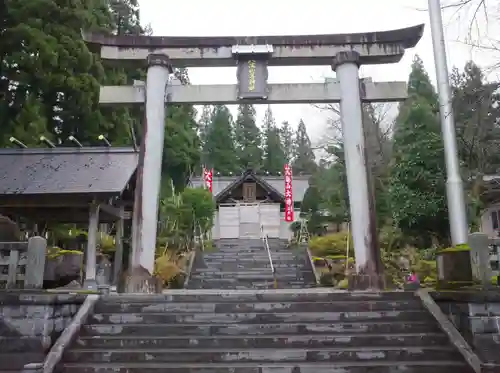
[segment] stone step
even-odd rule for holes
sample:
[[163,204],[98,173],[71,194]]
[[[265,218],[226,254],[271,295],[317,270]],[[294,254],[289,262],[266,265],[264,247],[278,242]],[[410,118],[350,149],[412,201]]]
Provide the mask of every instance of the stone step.
[[[246,266],[252,268],[268,268],[271,266],[268,259],[264,260],[255,259],[227,258],[225,259],[211,259],[200,261],[199,264],[204,264],[208,266],[233,265],[242,266]],[[273,259],[273,266],[276,267],[282,266],[283,267],[295,267],[300,266],[304,267],[307,263],[305,261],[292,259],[288,260],[277,260]]]
[[[265,263],[237,262],[227,262],[223,263],[215,262],[206,262],[202,265],[197,265],[193,270],[217,271],[224,270],[229,272],[232,271],[236,272],[253,271],[257,271],[270,272],[272,267],[269,263]],[[312,272],[309,266],[299,263],[273,263],[273,267],[277,270],[281,269],[286,270],[299,270],[308,272]]]
[[333,365],[329,363],[312,363],[290,364],[286,363],[266,364],[244,363],[219,364],[207,363],[197,364],[143,363],[95,364],[91,366],[83,363],[64,364],[62,373],[188,373],[390,373],[473,373],[469,367],[462,363],[455,361],[441,361],[437,362],[431,361],[401,361],[396,364],[392,362],[379,362],[337,363]]
[[252,291],[219,291],[173,290],[163,294],[130,294],[110,295],[104,296],[99,300],[99,304],[122,303],[156,303],[179,302],[210,302],[214,303],[231,302],[245,303],[260,302],[335,302],[339,303],[350,302],[358,303],[375,302],[388,302],[388,304],[393,304],[403,301],[421,302],[415,297],[414,292],[406,291],[366,292],[349,292],[340,290],[326,289],[321,288],[313,291],[309,290],[300,291],[280,290],[262,291],[258,292]]
[[[262,257],[268,257],[267,251],[262,250],[229,250],[221,249],[216,251],[204,253],[204,256],[213,257],[218,257],[227,256],[238,257],[236,256],[247,257],[255,256]],[[274,259],[274,257],[300,257],[304,255],[298,252],[294,252],[289,250],[285,250],[279,251],[271,250],[271,255]]]
[[[224,246],[218,245],[216,246],[218,250],[233,251],[256,251],[267,252],[267,251],[263,244],[259,242],[259,245],[250,245]],[[297,250],[291,249],[287,247],[281,246],[275,245],[277,246],[270,245],[270,251],[285,252],[302,252],[305,250]]]
[[251,282],[225,282],[203,281],[199,281],[195,279],[189,283],[187,287],[188,289],[207,290],[261,290],[284,289],[297,289],[297,290],[316,287],[316,285],[302,282],[297,282],[283,281],[279,282],[277,286],[272,282],[259,283]]
[[414,299],[410,301],[392,302],[386,302],[378,301],[362,303],[356,302],[275,302],[235,303],[223,302],[219,303],[183,302],[139,303],[107,303],[99,302],[94,309],[94,313],[116,313],[123,312],[132,313],[191,312],[202,313],[206,312],[217,313],[252,312],[334,312],[391,311],[416,310],[424,310],[422,304]]
[[[236,247],[218,247],[216,252],[220,252],[243,253],[254,253],[252,252],[259,253],[266,253],[267,255],[267,251],[263,246],[257,247],[243,247],[240,246]],[[292,250],[288,248],[270,247],[270,251],[273,253],[300,253],[303,251],[298,251]],[[212,253],[214,252],[209,252]]]
[[[203,256],[203,260],[207,262],[209,261],[224,262],[229,261],[227,262],[239,261],[244,262],[253,261],[261,263],[269,263],[269,258],[267,257],[253,256],[226,255],[222,256]],[[303,259],[291,256],[289,257],[272,257],[273,263],[282,261],[289,262],[302,261]]]
[[200,273],[196,272],[192,274],[192,278],[196,277],[202,279],[227,280],[250,280],[273,281],[277,277],[283,279],[294,279],[302,281],[304,280],[304,276],[300,276],[300,273],[288,272],[282,272],[274,274],[269,271],[261,273],[231,272],[208,272]]
[[[238,284],[241,286],[246,286],[251,287],[254,285],[262,285],[273,284],[274,276],[270,275],[266,275],[262,274],[261,276],[255,276],[252,278],[231,278],[203,276],[193,276],[190,282],[191,284],[196,283],[205,283],[213,285],[213,286],[218,285],[224,286],[234,284]],[[217,289],[216,287],[213,289]]]
[[442,333],[429,333],[427,334],[390,334],[358,335],[354,334],[338,335],[302,335],[298,336],[282,335],[257,336],[253,335],[223,336],[214,337],[210,336],[192,336],[178,337],[172,336],[152,337],[135,335],[118,337],[112,336],[99,336],[81,337],[75,343],[76,348],[111,349],[125,348],[134,349],[144,349],[159,348],[163,349],[176,348],[194,348],[199,349],[210,348],[312,348],[333,347],[374,346],[379,345],[391,347],[396,346],[443,346],[449,343],[448,338]]
[[191,276],[191,279],[198,279],[204,281],[208,281],[212,280],[220,282],[232,282],[237,281],[243,283],[249,283],[261,281],[265,282],[267,281],[272,282],[276,278],[280,279],[283,281],[297,281],[304,282],[306,278],[311,278],[307,274],[298,272],[298,273],[283,272],[277,271],[274,274],[269,271],[260,273],[256,271],[254,274],[244,275],[225,275],[223,271],[218,275],[215,274],[213,275],[205,273],[196,273]]
[[[218,268],[222,267],[235,268],[247,268],[251,269],[253,268],[257,269],[264,268],[271,269],[271,265],[269,261],[243,261],[235,259],[236,260],[219,261],[211,260],[202,262],[198,264],[197,268],[203,268],[207,267]],[[290,261],[291,262],[279,261],[273,261],[273,266],[276,268],[306,268],[306,264],[302,262]]]
[[179,348],[171,349],[150,349],[143,351],[135,349],[107,349],[103,351],[88,349],[73,349],[64,354],[64,361],[69,363],[74,362],[96,363],[125,362],[146,362],[153,361],[157,363],[161,362],[176,363],[201,363],[206,362],[217,363],[232,362],[236,361],[261,363],[278,362],[295,362],[299,363],[306,362],[356,362],[368,359],[372,362],[377,361],[415,361],[424,360],[440,361],[445,360],[450,361],[461,359],[461,354],[450,347],[444,346],[422,347],[382,347],[377,346],[373,347],[327,348],[315,349],[311,348],[303,349],[298,348],[294,349],[277,348],[263,349],[196,349],[192,348],[184,349]]
[[472,340],[478,354],[481,359],[485,362],[489,362],[493,363],[500,364],[500,357],[499,353],[500,347],[500,335],[496,332],[492,332],[494,333],[477,334],[473,336]]
[[219,282],[215,280],[208,280],[206,281],[194,279],[188,283],[188,289],[207,290],[271,290],[278,289],[297,290],[316,287],[316,284],[310,284],[303,281],[295,282],[287,280],[282,280],[275,284],[274,281],[260,282],[246,282],[242,281],[226,282]]
[[[229,255],[253,255],[268,256],[267,252],[264,248],[254,249],[240,249],[242,248],[228,249],[221,248],[216,251],[204,252],[204,255],[223,255],[227,253]],[[287,249],[271,249],[270,251],[272,256],[277,255],[282,255],[286,256],[291,255],[304,255],[299,251],[294,251]]]
[[[223,270],[228,272],[232,271],[236,272],[247,271],[254,271],[271,272],[271,265],[268,263],[265,264],[255,263],[228,262],[224,263],[209,262],[205,262],[203,266],[199,265],[193,268],[194,270],[219,271]],[[312,270],[307,266],[303,264],[289,263],[291,264],[283,263],[273,263],[273,267],[277,270],[291,270],[311,272],[312,274]]]
[[425,321],[434,322],[433,318],[428,312],[419,310],[415,311],[406,310],[404,311],[377,311],[371,312],[367,311],[355,312],[300,312],[258,313],[254,312],[250,313],[191,313],[187,312],[179,313],[146,313],[142,314],[130,313],[106,313],[94,314],[89,317],[88,322],[92,324],[132,324],[136,323],[149,324],[175,323],[192,324],[206,323],[210,324],[225,323],[232,324],[236,323],[251,324],[288,323],[311,322],[315,323],[352,322],[360,321],[364,322],[381,321]]
[[25,351],[19,352],[4,352],[3,349],[0,353],[0,372],[7,371],[15,371],[20,372],[25,364],[32,363],[43,363],[45,358],[45,354],[41,352],[38,353],[34,352]]
[[[10,353],[19,352],[24,353],[27,351],[42,351],[45,342],[43,337],[41,336],[36,337],[32,336],[0,336],[0,351],[3,353]],[[0,368],[1,370],[1,363]]]
[[[227,265],[240,266],[248,266],[251,268],[256,267],[266,268],[270,267],[270,263],[268,259],[264,260],[254,260],[256,259],[241,260],[237,258],[228,258],[223,260],[207,259],[200,260],[197,264],[200,266],[202,265],[213,266]],[[273,265],[278,264],[292,266],[298,265],[302,265],[307,264],[303,261],[295,261],[297,260],[283,261],[285,260],[279,261],[273,260]]]
[[120,336],[138,335],[151,337],[160,336],[184,336],[188,335],[209,336],[232,335],[272,335],[276,334],[297,335],[322,335],[359,334],[357,333],[368,334],[436,333],[441,331],[436,323],[397,321],[388,322],[382,321],[372,322],[353,322],[331,323],[322,322],[318,323],[293,323],[285,324],[279,323],[257,324],[222,324],[192,323],[184,324],[180,323],[166,324],[112,324],[87,324],[82,327],[81,335],[86,336],[92,335],[105,337],[109,335]]
[[[268,273],[270,274],[271,268],[255,268],[249,267],[251,268],[238,268],[237,270],[229,271],[230,272],[242,274]],[[214,274],[220,273],[220,268],[207,267],[201,268],[203,267],[199,267],[192,270],[192,274],[196,273],[197,274],[201,274],[205,273]],[[306,269],[297,268],[291,267],[287,267],[283,268],[276,268],[277,272],[279,270],[280,273],[311,273],[311,271]]]
[[305,282],[303,276],[302,278],[297,275],[291,276],[283,276],[278,273],[275,276],[271,274],[265,274],[255,275],[247,278],[243,277],[235,277],[204,276],[196,275],[193,276],[190,281],[196,282],[194,281],[210,283],[213,285],[217,284],[224,285],[228,285],[237,283],[243,286],[261,285],[272,284],[275,279],[276,278],[282,282],[286,282],[295,283],[301,284]]
[[[241,258],[234,256],[235,257],[214,258],[208,257],[209,258],[204,257],[202,263],[237,263],[246,264],[253,263],[256,265],[263,266],[271,264],[268,258],[254,258],[250,257],[246,258]],[[305,261],[298,260],[294,258],[288,258],[279,259],[273,258],[273,263],[290,264],[305,264]]]

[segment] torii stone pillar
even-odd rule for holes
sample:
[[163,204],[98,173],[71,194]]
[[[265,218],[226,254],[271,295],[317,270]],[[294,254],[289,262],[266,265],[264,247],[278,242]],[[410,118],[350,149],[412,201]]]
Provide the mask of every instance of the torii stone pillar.
[[342,51],[337,53],[333,60],[332,67],[336,72],[339,81],[341,94],[340,109],[346,168],[352,232],[356,261],[357,278],[351,280],[357,284],[349,284],[356,288],[379,288],[383,285],[383,281],[380,277],[382,270],[379,257],[378,242],[375,219],[370,207],[370,202],[372,198],[368,174],[369,170],[367,164],[365,139],[363,127],[363,118],[359,76],[360,55],[354,51]]
[[147,59],[148,65],[146,84],[145,118],[139,156],[132,226],[132,252],[130,265],[132,269],[140,267],[146,270],[152,275],[154,268],[158,213],[163,151],[166,109],[165,99],[167,86],[172,68],[168,56],[164,54],[150,54]]

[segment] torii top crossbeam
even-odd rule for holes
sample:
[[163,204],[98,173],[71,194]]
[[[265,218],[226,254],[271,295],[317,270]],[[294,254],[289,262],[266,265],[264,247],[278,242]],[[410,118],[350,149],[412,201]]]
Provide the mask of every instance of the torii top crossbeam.
[[234,56],[237,51],[238,45],[244,47],[247,54],[262,53],[262,50],[252,52],[248,47],[255,46],[270,46],[268,66],[292,66],[331,65],[333,57],[340,51],[350,50],[359,53],[359,64],[382,64],[398,62],[403,56],[405,49],[414,47],[422,37],[424,25],[419,25],[411,27],[389,31],[346,34],[270,36],[222,37],[175,37],[118,35],[114,36],[92,33],[83,33],[84,40],[90,45],[99,48],[103,59],[136,61],[138,63],[145,63],[148,55],[152,53],[163,53],[169,56],[170,60],[175,67],[222,67],[235,66]]

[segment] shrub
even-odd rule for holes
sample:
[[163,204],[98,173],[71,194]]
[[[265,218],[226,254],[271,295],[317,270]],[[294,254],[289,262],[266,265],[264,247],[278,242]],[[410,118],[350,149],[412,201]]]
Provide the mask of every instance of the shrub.
[[402,265],[403,261],[407,263],[409,267],[408,269],[415,272],[423,285],[431,285],[436,282],[437,276],[437,265],[435,260],[427,260],[428,254],[429,256],[428,250],[421,250],[414,248],[404,248],[406,249],[390,251],[382,249],[381,252],[386,276],[388,276],[390,281],[396,286],[401,287],[405,284],[405,269]]
[[[340,232],[336,233],[327,235],[313,238],[309,241],[309,246],[311,253],[315,256],[321,257],[334,256],[346,256],[346,248],[348,233],[346,232]],[[349,257],[353,256],[353,249],[352,238],[350,238],[350,246]]]
[[112,236],[108,234],[101,232],[100,233],[98,237],[98,245],[102,253],[110,255],[111,257],[113,256],[115,251],[116,251],[115,238]]
[[402,233],[398,228],[391,226],[384,226],[380,229],[378,238],[379,240],[379,246],[385,248],[388,252],[398,248],[404,247],[404,237]]
[[331,272],[325,272],[320,275],[320,277],[319,281],[321,285],[326,287],[330,287],[334,286],[336,282],[335,281],[334,274]]
[[175,253],[164,250],[163,254],[155,259],[155,263],[154,276],[160,278],[164,287],[169,287],[183,272],[182,268],[182,264],[179,257]]

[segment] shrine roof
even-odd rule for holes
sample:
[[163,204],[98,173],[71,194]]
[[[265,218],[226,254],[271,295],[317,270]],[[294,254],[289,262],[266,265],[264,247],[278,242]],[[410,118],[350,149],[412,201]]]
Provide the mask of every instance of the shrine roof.
[[46,195],[69,194],[94,195],[102,194],[117,195],[121,194],[137,168],[138,160],[138,154],[133,148],[101,147],[74,147],[68,148],[58,147],[56,148],[0,149],[0,196],[29,195]]
[[[239,181],[242,181],[246,176],[242,175],[232,176],[214,176],[212,185],[213,191],[213,195],[216,196],[220,195],[226,188],[233,189],[230,187],[236,187]],[[295,202],[301,202],[309,185],[309,181],[310,175],[294,175],[292,183],[292,194]],[[267,184],[275,190],[283,197],[285,186],[284,176],[254,175],[260,180]],[[204,184],[202,177],[194,177],[190,179],[190,187],[202,187]]]

